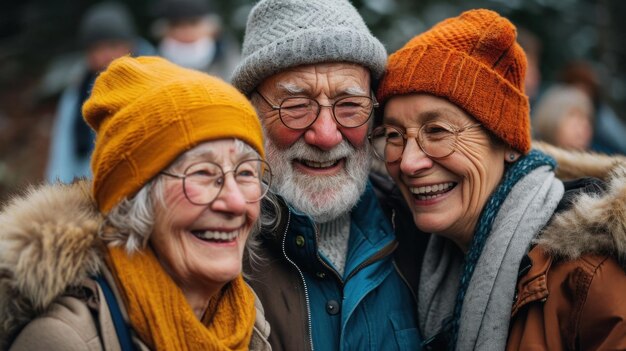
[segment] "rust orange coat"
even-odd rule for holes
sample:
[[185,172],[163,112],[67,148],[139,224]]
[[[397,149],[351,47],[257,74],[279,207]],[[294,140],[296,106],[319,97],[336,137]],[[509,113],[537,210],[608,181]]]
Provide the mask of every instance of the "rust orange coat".
[[513,316],[507,350],[626,350],[626,278],[626,274],[613,258],[596,255],[584,255],[577,259],[558,262],[540,247],[535,247],[529,254],[533,267],[519,280],[517,293],[512,312]]

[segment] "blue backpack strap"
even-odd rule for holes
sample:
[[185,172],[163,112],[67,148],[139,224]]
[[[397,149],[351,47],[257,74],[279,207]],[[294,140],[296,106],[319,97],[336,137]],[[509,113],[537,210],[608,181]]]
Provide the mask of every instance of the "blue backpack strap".
[[135,349],[132,343],[130,328],[125,322],[118,303],[110,285],[102,275],[98,275],[92,278],[100,285],[102,290],[110,312],[116,332],[122,351],[134,351]]

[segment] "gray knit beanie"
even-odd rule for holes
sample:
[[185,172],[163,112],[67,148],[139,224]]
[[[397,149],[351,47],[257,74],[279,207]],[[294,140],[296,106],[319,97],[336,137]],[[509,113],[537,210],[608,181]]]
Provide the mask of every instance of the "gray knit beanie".
[[381,42],[372,35],[357,11],[347,0],[262,0],[252,9],[248,19],[242,49],[242,60],[236,68],[231,79],[233,85],[247,95],[267,77],[294,66],[327,62],[350,62],[359,64],[369,68],[373,78],[378,79],[383,74],[388,54]]

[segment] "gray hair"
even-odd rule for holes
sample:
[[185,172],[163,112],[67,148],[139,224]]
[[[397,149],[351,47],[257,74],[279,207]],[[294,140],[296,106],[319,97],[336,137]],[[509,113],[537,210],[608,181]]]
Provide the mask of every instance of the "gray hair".
[[[147,245],[155,223],[155,212],[156,204],[165,207],[163,179],[159,174],[140,189],[134,197],[122,199],[106,216],[103,228],[100,232],[100,236],[104,242],[111,246],[122,246],[128,254],[144,249]],[[246,252],[252,262],[259,261],[257,237],[261,227],[260,221],[258,219],[252,228],[246,244]],[[257,157],[261,158],[254,148],[242,141],[235,139],[235,146],[238,152],[251,152]],[[193,152],[193,148],[190,152],[183,153],[165,169],[176,168]]]
[[542,96],[533,114],[532,120],[535,134],[538,139],[554,144],[556,135],[557,128],[563,118],[573,109],[578,109],[582,111],[593,119],[593,106],[590,97],[577,87],[566,85],[555,85],[548,89]]

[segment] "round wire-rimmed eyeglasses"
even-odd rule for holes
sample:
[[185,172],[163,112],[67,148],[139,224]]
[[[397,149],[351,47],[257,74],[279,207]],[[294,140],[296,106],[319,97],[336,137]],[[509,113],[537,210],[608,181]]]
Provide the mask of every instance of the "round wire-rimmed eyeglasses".
[[290,129],[299,130],[305,129],[311,126],[317,119],[323,107],[331,108],[332,114],[337,124],[346,128],[354,128],[359,127],[366,123],[371,118],[374,109],[380,106],[373,97],[369,96],[354,95],[342,97],[334,101],[332,105],[322,105],[317,100],[307,97],[301,96],[289,97],[282,100],[279,105],[273,104],[263,95],[257,90],[254,91],[273,109],[278,111],[281,122]]
[[416,139],[417,144],[422,151],[431,158],[440,159],[449,156],[455,152],[460,137],[465,131],[482,126],[479,124],[473,124],[458,128],[442,122],[429,122],[424,124],[415,132],[416,128],[411,128],[410,132],[403,131],[399,127],[391,125],[382,125],[374,129],[369,133],[368,138],[373,150],[375,156],[379,159],[389,163],[397,162],[401,159],[408,139]]
[[257,202],[267,195],[271,184],[272,176],[271,168],[266,161],[259,159],[247,159],[238,163],[233,169],[226,171],[217,163],[206,161],[195,163],[187,167],[182,174],[178,174],[162,171],[161,174],[182,180],[183,190],[185,196],[190,203],[197,205],[206,205],[210,204],[217,199],[223,188],[227,174],[231,173],[246,202],[251,203]]

